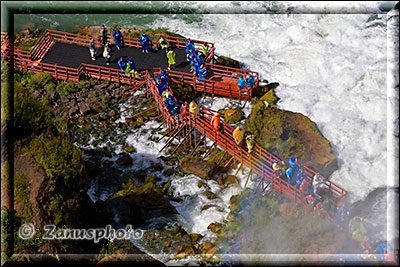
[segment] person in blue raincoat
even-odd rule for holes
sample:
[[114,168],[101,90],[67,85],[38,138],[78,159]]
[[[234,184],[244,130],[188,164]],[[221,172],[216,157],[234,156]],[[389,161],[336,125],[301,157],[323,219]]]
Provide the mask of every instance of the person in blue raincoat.
[[243,88],[245,85],[245,81],[243,77],[241,75],[238,79],[238,83],[236,84],[241,88],[239,89],[243,89]]
[[135,62],[131,59],[133,58],[129,58],[127,62],[130,66],[131,69],[136,71],[136,69]]
[[190,49],[193,51],[195,51],[195,47],[193,41],[190,39],[189,38],[186,42],[186,47],[185,51],[186,55],[186,59],[187,61],[191,60],[189,59],[189,55]]
[[127,63],[124,57],[121,57],[119,61],[118,60],[118,65],[121,71],[122,69],[123,73],[124,75],[127,65]]
[[194,58],[193,63],[193,73],[195,73],[197,77],[198,68],[199,70],[200,66],[198,59],[197,61],[197,58]]
[[198,68],[197,77],[202,78],[198,80],[201,82],[204,82],[206,78],[207,71],[204,67],[204,65],[201,65],[199,69]]
[[160,80],[164,78],[166,83],[167,82],[169,81],[169,77],[168,76],[164,71],[163,69],[161,72],[162,73],[160,73],[158,78],[160,79]]
[[115,45],[119,51],[122,46],[122,40],[123,36],[119,29],[117,28],[119,27],[116,27],[113,32],[113,37],[114,39]]
[[255,77],[253,75],[249,75],[246,81],[246,86],[250,87],[255,84]]
[[196,57],[199,63],[199,67],[200,66],[204,63],[204,56],[202,52],[200,50],[196,55]]
[[292,184],[294,179],[293,178],[293,171],[291,166],[288,166],[290,167],[286,170],[287,182],[290,184]]
[[146,35],[143,33],[141,33],[140,41],[142,48],[142,52],[144,52],[148,53],[150,50],[151,52],[150,47],[150,43],[151,37],[147,35]]
[[388,254],[388,251],[392,252],[393,250],[392,246],[386,241],[382,241],[375,249],[375,250],[377,254],[381,254],[380,257],[383,261],[385,259],[385,255]]
[[296,176],[296,183],[295,187],[298,188],[306,177],[306,176],[302,168],[298,168],[300,169],[296,172],[295,178]]

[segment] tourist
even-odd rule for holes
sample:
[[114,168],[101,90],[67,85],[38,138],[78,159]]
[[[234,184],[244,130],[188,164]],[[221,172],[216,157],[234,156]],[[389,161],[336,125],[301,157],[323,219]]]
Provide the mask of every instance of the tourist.
[[94,39],[92,38],[91,37],[89,44],[89,49],[91,56],[91,58],[94,62],[95,60],[95,56],[97,52],[97,48],[96,48]]
[[290,167],[295,168],[295,165],[297,165],[297,158],[293,156],[291,156],[289,160],[289,166],[292,166]]
[[297,172],[295,172],[296,182],[296,183],[295,187],[298,188],[300,187],[301,183],[305,180],[306,176],[302,168],[299,168]]
[[245,86],[250,87],[255,84],[255,78],[254,76],[249,74],[245,84]]
[[127,63],[124,57],[121,57],[119,61],[118,62],[119,69],[121,70],[123,74],[125,74],[125,70],[126,70]]
[[360,216],[356,216],[350,220],[349,225],[349,231],[353,240],[358,241],[361,245],[362,239],[363,241],[364,236],[367,232],[367,231],[363,223],[363,218],[359,217]]
[[159,44],[162,50],[164,50],[164,48],[167,52],[168,42],[162,37],[160,37],[159,42]]
[[233,132],[233,136],[235,143],[241,147],[241,143],[244,137],[244,132],[241,128],[240,126],[237,126],[235,130]]
[[175,53],[172,49],[173,48],[168,48],[167,59],[168,57],[168,70],[170,70],[172,66],[173,68],[175,64],[175,58],[176,54]]
[[203,44],[202,51],[205,56],[207,56],[207,55],[209,51],[209,46],[207,42],[206,42]]
[[198,70],[200,66],[199,63],[199,62],[196,57],[193,57],[193,61],[191,62],[193,62],[191,72],[192,72],[197,75]]
[[111,53],[110,45],[111,44],[107,43],[104,48],[103,57],[105,58],[107,66],[109,66],[110,65]]
[[196,105],[195,101],[191,101],[190,105],[189,106],[189,110],[192,116],[193,117],[197,115],[198,115],[199,112],[197,104]]
[[189,49],[189,51],[187,55],[189,59],[191,68],[190,72],[193,72],[193,65],[195,57],[195,54],[193,50],[191,49]]
[[199,62],[199,66],[203,65],[204,61],[204,55],[200,50],[196,55],[197,61]]
[[281,169],[279,165],[277,160],[274,160],[273,165],[272,163],[273,175],[280,176],[281,174]]
[[217,111],[213,116],[211,120],[211,123],[216,131],[220,130],[219,129],[220,123],[220,115]]
[[251,153],[255,142],[254,140],[255,136],[251,134],[250,134],[246,136],[246,142],[248,150],[248,153]]
[[108,31],[104,24],[102,24],[100,31],[100,41],[101,47],[105,46],[105,45],[108,41]]
[[119,27],[116,27],[113,32],[113,34],[115,45],[119,51],[122,46],[122,40],[123,36],[119,29],[117,28]]
[[286,176],[285,177],[286,170],[286,166],[287,168],[285,161],[282,160],[280,163],[281,173],[282,179],[285,180]]
[[164,70],[162,70],[158,77],[161,81],[167,83],[169,81],[169,77],[168,74],[166,74]]
[[145,52],[147,53],[152,50],[150,48],[150,43],[151,37],[147,35],[146,35],[142,32],[141,34],[140,41],[142,48],[142,52]]
[[200,66],[196,74],[197,77],[202,79],[199,79],[199,82],[204,82],[206,78],[207,72],[208,71],[204,68],[204,64]]
[[165,102],[171,94],[168,90],[166,90],[162,92],[162,101]]
[[245,81],[242,75],[238,78],[238,83],[237,84],[241,90],[242,90],[245,85]]
[[286,171],[287,181],[289,184],[292,184],[294,179],[293,178],[293,170],[291,166],[290,165]]
[[313,185],[313,191],[314,195],[319,195],[317,196],[322,197],[324,193],[324,192],[327,188],[329,191],[329,186],[326,185],[323,180],[322,176],[318,173],[313,177],[312,187]]
[[127,64],[131,65],[130,66],[130,69],[133,70],[137,71],[136,70],[135,62],[131,59],[133,58],[129,58]]
[[186,46],[185,50],[186,56],[186,60],[188,61],[190,60],[189,56],[190,58],[190,51],[193,51],[191,52],[195,51],[195,47],[191,39],[188,39],[186,42]]
[[361,243],[361,248],[364,254],[369,254],[373,253],[371,246],[371,241],[368,235],[364,235],[364,237]]

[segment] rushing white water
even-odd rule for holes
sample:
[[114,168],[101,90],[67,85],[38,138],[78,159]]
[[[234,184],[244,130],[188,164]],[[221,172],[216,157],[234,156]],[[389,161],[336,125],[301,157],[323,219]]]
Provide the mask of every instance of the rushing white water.
[[280,108],[304,114],[316,122],[323,135],[331,142],[333,150],[338,158],[339,168],[331,177],[332,181],[344,186],[349,193],[349,198],[353,201],[365,197],[368,192],[377,187],[391,185],[386,178],[387,168],[387,112],[386,75],[387,71],[386,26],[386,15],[348,14],[291,14],[209,14],[203,15],[201,23],[188,23],[180,19],[161,18],[150,25],[152,27],[166,27],[170,30],[191,38],[209,41],[215,43],[217,53],[232,57],[244,63],[247,68],[258,71],[263,79],[281,83],[276,91],[281,100],[278,104]]

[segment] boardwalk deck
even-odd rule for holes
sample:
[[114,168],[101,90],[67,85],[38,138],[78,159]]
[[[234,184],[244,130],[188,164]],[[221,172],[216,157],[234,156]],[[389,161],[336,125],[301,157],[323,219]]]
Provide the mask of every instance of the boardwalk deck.
[[[71,44],[56,42],[44,56],[40,62],[73,68],[78,68],[80,64],[85,63],[100,66],[107,67],[105,60],[102,55],[103,51],[98,49],[95,62],[91,60],[89,49],[87,47],[74,44]],[[118,61],[122,55],[126,58],[132,58],[135,62],[136,67],[138,71],[149,70],[152,74],[152,70],[155,66],[164,69],[168,67],[168,63],[165,51],[160,50],[156,52],[142,53],[141,49],[126,46],[118,50],[112,45],[111,52],[111,62],[109,67],[119,69],[118,65]],[[186,61],[186,55],[183,49],[174,48],[174,52],[176,53],[176,62],[175,69],[182,72],[190,73],[190,66],[188,61]]]

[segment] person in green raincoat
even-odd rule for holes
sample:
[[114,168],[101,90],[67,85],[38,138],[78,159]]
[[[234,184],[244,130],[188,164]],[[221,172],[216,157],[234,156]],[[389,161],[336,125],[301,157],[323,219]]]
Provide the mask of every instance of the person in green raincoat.
[[209,51],[209,46],[207,42],[206,41],[203,45],[202,50],[204,55],[207,56],[207,55]]
[[168,61],[169,67],[168,65],[168,69],[169,71],[172,65],[172,68],[175,64],[175,52],[170,48],[169,47],[167,55]]
[[361,244],[367,231],[363,223],[363,218],[359,217],[360,216],[356,216],[350,220],[349,225],[349,229],[352,239],[357,241]]
[[246,142],[248,150],[248,153],[251,153],[255,142],[254,140],[255,136],[252,134],[250,134],[246,136]]

